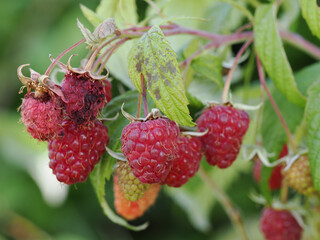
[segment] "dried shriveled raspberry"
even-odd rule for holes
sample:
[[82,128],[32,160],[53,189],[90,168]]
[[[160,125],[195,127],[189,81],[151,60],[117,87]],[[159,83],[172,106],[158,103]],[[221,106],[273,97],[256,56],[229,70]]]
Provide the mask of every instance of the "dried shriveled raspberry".
[[101,81],[95,80],[91,78],[88,72],[82,74],[74,73],[70,72],[65,75],[65,78],[61,85],[61,89],[64,95],[68,102],[66,104],[66,111],[70,118],[78,124],[81,124],[95,119],[101,110],[106,104],[106,100],[105,87]]
[[312,178],[311,171],[308,159],[308,156],[304,155],[294,162],[292,166],[286,171],[283,172],[284,178],[284,180],[288,182],[288,185],[295,189],[298,192],[304,195],[311,195],[315,193],[316,193]]
[[[282,173],[283,165],[277,165],[277,166],[273,168],[269,181],[269,188],[272,190],[280,189],[282,183],[283,177]],[[254,168],[253,171],[254,178],[257,183],[260,181],[261,166],[261,162],[258,158],[255,162]],[[279,159],[287,155],[288,155],[288,149],[287,144],[285,144],[282,149],[281,153],[279,155],[278,159]]]
[[48,145],[50,162],[49,166],[53,171],[59,181],[67,184],[71,184],[79,182],[84,182],[94,167],[99,161],[105,149],[105,146],[109,143],[108,131],[107,127],[97,120],[93,122],[90,122],[84,125],[77,125],[68,120],[63,122],[61,129],[57,132],[57,137],[49,141]]
[[186,183],[189,179],[195,175],[199,168],[200,162],[202,158],[201,145],[200,141],[194,137],[181,137],[181,135],[178,139],[178,150],[177,154],[165,183],[170,186],[175,187],[179,187]]
[[62,122],[63,117],[61,103],[60,99],[54,96],[50,96],[48,93],[42,94],[40,98],[36,98],[34,92],[30,92],[25,95],[21,107],[21,119],[28,131],[34,138],[39,140],[44,141],[51,139],[59,129]]
[[123,217],[128,220],[133,220],[141,216],[145,213],[147,209],[155,203],[156,199],[161,188],[161,185],[157,184],[151,184],[149,189],[145,192],[142,198],[134,202],[127,199],[125,197],[121,190],[121,189],[118,183],[118,178],[116,175],[114,178],[114,202],[117,213]]
[[208,129],[208,133],[200,138],[207,161],[211,165],[216,165],[220,168],[227,168],[234,162],[240,150],[242,140],[249,126],[249,115],[245,111],[236,109],[230,106],[224,105],[216,105],[208,108],[201,114],[197,121],[199,131],[203,132]]
[[177,141],[179,134],[179,127],[172,121],[165,118],[161,118],[153,120],[149,120],[142,122],[138,121],[128,124],[123,130],[121,140],[123,153],[127,158],[135,176],[143,183],[164,183],[164,182],[168,175],[177,151]]
[[302,233],[302,229],[300,225],[299,225],[297,221],[289,211],[285,210],[276,210],[267,206],[263,211],[260,221],[260,228],[262,232],[267,240],[300,240]]
[[130,201],[136,201],[141,198],[142,198],[143,194],[149,189],[150,185],[151,184],[146,184],[142,183],[133,175],[131,167],[130,167],[128,162],[119,161],[116,173],[118,177],[118,182],[124,197]]

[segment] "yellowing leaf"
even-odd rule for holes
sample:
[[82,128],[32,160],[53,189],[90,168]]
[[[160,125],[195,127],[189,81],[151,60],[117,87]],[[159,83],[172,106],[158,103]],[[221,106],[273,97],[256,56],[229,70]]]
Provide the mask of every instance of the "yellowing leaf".
[[172,120],[182,125],[189,126],[194,126],[187,106],[188,102],[185,92],[182,78],[175,53],[169,44],[162,31],[158,26],[154,26],[145,34],[141,37],[133,47],[129,54],[129,75],[133,83],[140,93],[142,92],[141,83],[141,74],[144,76],[148,92],[159,109],[168,117]]

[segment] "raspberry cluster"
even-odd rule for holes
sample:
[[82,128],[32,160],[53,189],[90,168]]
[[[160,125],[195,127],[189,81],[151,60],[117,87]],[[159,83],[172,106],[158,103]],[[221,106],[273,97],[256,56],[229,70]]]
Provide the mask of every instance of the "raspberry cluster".
[[[37,79],[29,79],[27,84],[28,92],[24,97],[21,107],[21,119],[31,136],[41,141],[48,141],[49,157],[50,161],[49,165],[59,181],[67,184],[71,184],[85,181],[90,173],[101,157],[109,140],[107,127],[96,118],[107,102],[111,100],[111,85],[109,81],[105,80],[96,79],[88,72],[79,73],[70,69],[65,73],[65,78],[62,82],[61,86],[55,84],[53,88],[59,91],[60,95],[43,84]],[[30,85],[36,91],[30,92]]]

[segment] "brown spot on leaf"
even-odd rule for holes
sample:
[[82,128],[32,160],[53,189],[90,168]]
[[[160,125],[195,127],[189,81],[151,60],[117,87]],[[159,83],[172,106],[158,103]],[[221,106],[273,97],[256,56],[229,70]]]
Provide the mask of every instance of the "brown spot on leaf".
[[154,92],[156,99],[156,100],[160,100],[161,98],[160,94],[160,90],[158,86],[154,91]]
[[170,72],[174,74],[176,73],[176,69],[172,62],[170,60],[168,63],[167,61],[166,67],[169,71]]

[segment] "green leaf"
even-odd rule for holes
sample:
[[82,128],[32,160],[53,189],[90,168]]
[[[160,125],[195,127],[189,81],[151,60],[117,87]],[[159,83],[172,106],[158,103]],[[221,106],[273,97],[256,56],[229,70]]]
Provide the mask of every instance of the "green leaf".
[[139,226],[135,226],[131,225],[128,223],[122,218],[115,214],[109,206],[105,198],[105,167],[108,161],[104,160],[103,160],[95,167],[94,171],[90,174],[90,178],[98,199],[101,206],[105,215],[113,222],[134,231],[138,231],[146,229],[149,223],[145,223]]
[[191,65],[195,72],[211,80],[221,87],[223,86],[222,73],[222,62],[221,58],[215,55],[211,54],[205,54],[196,58],[192,61]]
[[[269,158],[269,161],[272,162],[276,160],[283,146],[287,141],[287,136],[281,123],[269,99],[264,106],[263,113],[263,117],[261,127],[261,131],[263,142],[263,146],[267,151],[268,153],[272,153],[275,155]],[[301,121],[303,117],[303,108],[300,107],[288,101],[284,95],[275,89],[272,95],[289,128],[292,133]],[[273,168],[263,166],[261,170],[260,184],[261,192],[269,202],[271,200],[271,196],[269,187],[268,182]]]
[[172,120],[182,125],[189,126],[194,126],[187,106],[188,102],[183,85],[183,82],[179,68],[176,55],[158,26],[154,26],[138,40],[136,44],[131,50],[129,54],[129,75],[133,83],[140,93],[142,92],[141,83],[141,74],[144,76],[148,92],[159,109],[168,117]]
[[310,166],[314,184],[316,189],[320,192],[320,110],[319,106],[320,98],[320,82],[318,81],[310,87],[306,109],[306,116],[307,124],[308,138],[309,158]]
[[101,1],[96,11],[98,15],[105,19],[106,18],[114,18],[117,26],[120,28],[126,27],[124,26],[136,25],[138,20],[138,17],[136,9],[136,5],[135,0],[101,0]]
[[317,0],[300,0],[300,3],[303,17],[304,17],[312,33],[319,38],[320,38],[320,9],[317,3]]
[[97,27],[103,20],[103,18],[93,11],[85,6],[81,4],[80,3],[80,7],[83,14],[93,26]]
[[282,42],[276,27],[276,13],[275,6],[270,4],[266,4],[258,7],[255,14],[254,34],[255,40],[255,44],[256,50],[268,74],[274,83],[277,88],[285,95],[288,100],[299,106],[303,107],[306,103],[306,99],[299,91],[295,82],[294,76],[286,55],[284,50]]
[[295,74],[295,78],[299,89],[304,95],[307,95],[307,91],[312,84],[320,79],[320,63],[315,63],[304,68]]

